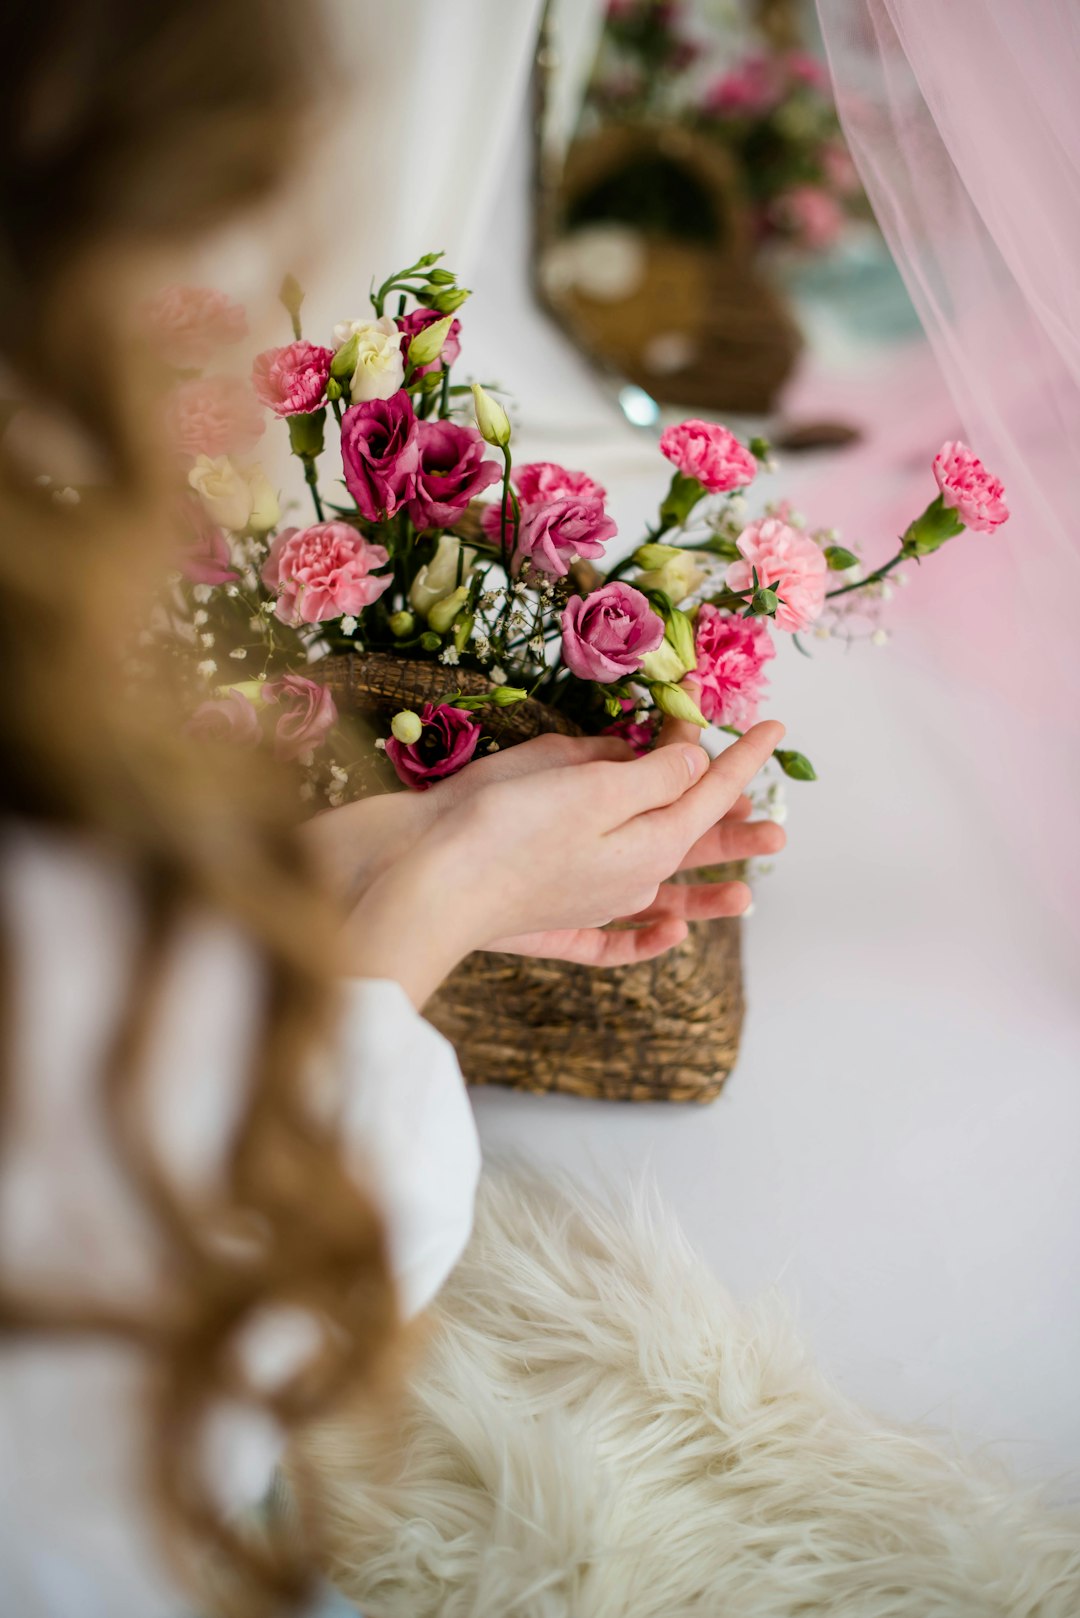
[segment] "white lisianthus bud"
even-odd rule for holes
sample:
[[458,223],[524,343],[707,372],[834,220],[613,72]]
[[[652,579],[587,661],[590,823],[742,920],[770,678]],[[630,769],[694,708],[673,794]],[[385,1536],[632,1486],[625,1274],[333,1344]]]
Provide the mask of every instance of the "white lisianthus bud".
[[334,327],[333,335],[336,347],[340,350],[348,346],[352,358],[351,344],[355,338],[355,363],[352,369],[350,395],[352,403],[389,398],[400,389],[404,378],[404,361],[401,351],[400,333],[392,317],[387,315],[375,320],[357,320],[341,323]]
[[407,353],[408,365],[420,367],[433,363],[441,354],[454,317],[449,315],[418,331],[410,342]]
[[486,442],[497,447],[504,447],[509,444],[511,436],[511,425],[505,410],[483,388],[479,383],[473,383],[472,388],[477,428]]
[[252,497],[248,480],[227,455],[214,458],[200,453],[188,475],[189,486],[197,493],[209,518],[221,527],[234,532],[240,532],[247,526],[252,510]]
[[652,570],[661,568],[665,563],[683,554],[679,547],[658,542],[650,542],[638,547],[633,556],[634,563],[642,569]]
[[420,718],[413,710],[403,710],[394,716],[391,722],[391,731],[396,740],[405,745],[411,745],[417,742],[420,738],[423,728]]
[[263,701],[264,681],[254,679],[235,683],[222,689],[226,691],[235,691],[244,697],[256,707],[262,706]]
[[435,605],[455,589],[458,583],[460,556],[460,571],[462,582],[467,582],[471,574],[477,553],[475,549],[464,545],[453,535],[445,533],[440,536],[435,554],[431,562],[420,568],[409,592],[409,603],[414,610],[427,617]]
[[456,589],[436,603],[428,613],[428,624],[433,631],[441,634],[448,630],[467,601],[469,589],[463,585]]
[[277,492],[267,478],[261,465],[257,463],[242,470],[247,480],[251,501],[251,509],[246,526],[254,533],[267,533],[278,524],[281,514]]
[[648,680],[664,682],[678,682],[688,671],[688,666],[676,650],[669,640],[665,639],[656,650],[646,655],[642,665],[642,672]]
[[[673,555],[665,560],[657,567],[642,573],[634,582],[640,589],[658,589],[666,594],[673,603],[677,604],[698,589],[705,577],[691,553],[676,549]],[[658,550],[666,548],[659,546],[647,546],[643,550]]]
[[666,627],[665,638],[671,645],[682,662],[686,671],[694,670],[697,666],[697,656],[694,626],[690,617],[683,611],[675,609],[668,615]]
[[402,609],[391,615],[388,620],[388,625],[392,633],[399,639],[411,635],[415,627],[415,618],[412,612]]
[[682,685],[666,682],[654,684],[650,687],[653,698],[657,706],[662,712],[678,719],[685,720],[707,729],[707,722],[691,694]]

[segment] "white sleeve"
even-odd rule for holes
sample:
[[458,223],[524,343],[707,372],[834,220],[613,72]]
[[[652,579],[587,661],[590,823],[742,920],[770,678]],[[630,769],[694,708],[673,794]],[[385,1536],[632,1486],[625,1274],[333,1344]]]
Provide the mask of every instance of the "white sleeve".
[[391,1265],[403,1314],[411,1317],[430,1303],[459,1259],[471,1232],[480,1161],[478,1135],[464,1083],[452,1046],[416,1012],[403,989],[395,981],[367,980],[348,982],[341,1041],[345,1068],[345,1098],[342,1118],[345,1148],[358,1176],[372,1188],[386,1223]]

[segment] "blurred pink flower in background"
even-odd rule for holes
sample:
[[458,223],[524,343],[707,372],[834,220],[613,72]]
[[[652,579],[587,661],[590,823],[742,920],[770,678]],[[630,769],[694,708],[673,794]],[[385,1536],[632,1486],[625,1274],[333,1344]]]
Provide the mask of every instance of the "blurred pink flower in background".
[[143,306],[144,322],[149,343],[163,360],[179,369],[199,369],[205,366],[219,348],[241,340],[249,331],[244,307],[215,289],[175,284],[167,286]]
[[170,395],[166,410],[166,429],[170,442],[179,453],[193,459],[202,453],[214,459],[222,455],[243,454],[252,449],[266,429],[263,409],[245,381],[231,376],[213,375],[180,382]]
[[776,654],[766,624],[759,618],[748,618],[724,612],[707,602],[699,608],[695,621],[695,643],[697,666],[686,679],[698,687],[698,704],[706,718],[715,724],[732,725],[742,730],[754,723],[760,698],[765,686],[764,664]]
[[1001,480],[989,473],[968,445],[958,440],[944,443],[934,460],[933,469],[945,506],[953,510],[966,527],[978,532],[991,533],[1010,517]]
[[206,701],[196,709],[185,727],[186,734],[201,740],[224,742],[243,748],[251,748],[257,745],[262,735],[257,710],[243,693],[231,688],[221,697]]
[[641,592],[619,580],[605,585],[585,597],[573,596],[562,614],[562,655],[567,667],[580,678],[608,683],[638,672],[645,657],[657,649],[664,638],[664,623]]
[[187,499],[182,502],[182,519],[185,528],[194,534],[193,542],[182,551],[179,564],[183,576],[192,583],[214,586],[235,581],[240,576],[233,566],[229,546],[221,529],[209,520],[199,500]]
[[690,419],[663,431],[660,440],[661,453],[686,477],[696,478],[709,493],[727,492],[750,484],[756,475],[757,465],[755,458],[725,426],[696,419]]
[[252,374],[254,392],[264,405],[280,416],[314,412],[324,403],[334,351],[328,348],[299,340],[290,344],[262,352],[255,358]]
[[724,116],[761,113],[773,107],[778,101],[781,88],[773,61],[767,56],[760,54],[748,57],[716,79],[706,88],[702,100],[702,108],[707,113]]
[[789,79],[814,89],[824,92],[829,90],[831,82],[827,67],[822,61],[808,52],[799,50],[793,50],[788,52],[784,59],[784,66]]
[[743,560],[731,563],[726,573],[726,582],[730,590],[744,592],[753,588],[753,573],[756,568],[759,585],[772,587],[780,598],[774,620],[778,628],[792,632],[804,629],[819,616],[824,605],[827,576],[827,562],[820,548],[807,534],[777,518],[769,517],[750,524],[739,537],[737,544]]
[[279,706],[281,710],[275,726],[274,745],[275,756],[282,761],[292,761],[312,752],[326,737],[337,721],[337,709],[332,695],[326,687],[304,676],[288,673],[279,679],[266,682],[262,689],[262,701],[269,706]]
[[388,563],[387,549],[370,543],[349,524],[334,521],[315,524],[303,530],[286,529],[275,539],[262,572],[263,583],[279,592],[275,612],[280,621],[294,625],[316,623],[350,614],[354,616],[381,596],[393,581],[390,575],[379,577],[371,571]]
[[844,212],[836,197],[820,186],[802,185],[785,192],[775,200],[770,209],[771,216],[778,225],[792,234],[800,245],[814,251],[823,251],[834,245],[842,233],[845,222]]
[[821,152],[821,160],[826,182],[830,188],[840,196],[851,197],[860,191],[861,185],[856,167],[847,146],[842,139],[838,138],[826,143]]
[[472,713],[452,706],[425,704],[419,715],[423,728],[417,742],[405,744],[392,735],[385,743],[386,753],[401,780],[416,790],[426,790],[431,784],[456,772],[472,759],[480,738],[481,726]]

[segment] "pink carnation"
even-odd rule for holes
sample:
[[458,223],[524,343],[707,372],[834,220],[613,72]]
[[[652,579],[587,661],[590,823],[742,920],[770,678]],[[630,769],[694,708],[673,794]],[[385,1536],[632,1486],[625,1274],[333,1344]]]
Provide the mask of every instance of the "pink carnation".
[[181,369],[199,369],[206,365],[217,349],[240,340],[248,333],[245,309],[221,291],[193,286],[169,285],[144,306],[145,327],[152,347],[169,364]]
[[423,791],[439,780],[457,772],[472,759],[480,738],[481,725],[471,712],[446,705],[437,705],[424,704],[419,716],[423,727],[419,740],[411,744],[404,744],[392,736],[385,741],[386,753],[401,780],[416,790]]
[[774,620],[778,628],[793,632],[803,630],[818,617],[824,605],[827,576],[827,563],[821,550],[807,534],[776,517],[762,519],[749,525],[738,538],[737,545],[743,559],[729,565],[725,581],[732,591],[744,592],[753,588],[753,572],[755,568],[759,585],[774,588],[780,600]]
[[[525,519],[532,507],[547,501],[568,497],[604,502],[606,498],[606,490],[583,472],[570,470],[551,462],[524,463],[513,470],[512,477],[519,504],[521,518]],[[499,540],[502,506],[500,499],[484,508],[482,522],[484,533],[498,545]]]
[[314,412],[325,403],[333,351],[328,348],[299,340],[290,344],[262,352],[255,358],[252,374],[252,384],[257,397],[277,415],[283,417]]
[[347,615],[356,615],[382,595],[392,582],[391,575],[377,576],[371,570],[387,564],[389,554],[384,547],[369,543],[358,531],[342,521],[321,522],[302,530],[286,529],[276,538],[262,572],[263,584],[279,593],[275,609],[278,619],[292,625],[321,622]]
[[755,458],[726,427],[696,419],[691,419],[665,430],[660,439],[660,450],[684,477],[697,479],[709,493],[727,492],[747,485],[753,481],[757,470]]
[[262,697],[265,704],[282,708],[275,727],[274,744],[275,756],[282,761],[292,761],[310,753],[323,742],[337,720],[337,709],[332,695],[326,687],[307,677],[295,674],[289,674],[263,685]]
[[173,390],[167,406],[166,428],[170,440],[178,452],[194,459],[201,453],[214,458],[224,455],[245,454],[252,449],[265,430],[263,410],[248,385],[235,377],[212,375],[182,382]]
[[765,624],[760,618],[748,618],[723,612],[708,602],[699,608],[695,622],[696,669],[688,678],[699,686],[699,707],[707,719],[719,725],[732,725],[743,731],[755,722],[760,695],[765,685],[764,664],[775,655],[775,649]]
[[[434,310],[419,308],[397,318],[396,323],[401,335],[401,357],[406,360],[409,344],[416,335],[444,317]],[[448,329],[441,353],[436,360],[417,368],[415,375],[424,375],[453,365],[459,359],[461,322],[455,318]]]
[[961,441],[951,441],[944,444],[933,461],[933,470],[945,507],[954,510],[965,526],[975,531],[989,533],[1007,521],[1010,514],[1006,504],[1004,487],[1001,480],[989,473],[971,449]]
[[185,728],[187,734],[200,740],[227,743],[242,748],[251,748],[257,745],[262,735],[255,706],[240,692],[232,688],[221,697],[204,702],[195,710]]
[[770,212],[776,223],[794,236],[800,245],[813,251],[825,251],[835,243],[841,234],[845,223],[845,216],[842,208],[834,196],[821,187],[813,185],[801,185],[781,194],[772,205]]
[[599,588],[586,597],[572,597],[562,615],[562,654],[565,664],[578,678],[609,683],[637,673],[647,655],[657,649],[664,637],[664,622],[652,609],[645,595],[619,580]]
[[514,560],[517,565],[528,560],[540,571],[553,576],[565,576],[576,557],[595,558],[603,556],[605,545],[617,532],[615,522],[606,515],[600,500],[568,496],[549,500],[529,507],[520,522]]

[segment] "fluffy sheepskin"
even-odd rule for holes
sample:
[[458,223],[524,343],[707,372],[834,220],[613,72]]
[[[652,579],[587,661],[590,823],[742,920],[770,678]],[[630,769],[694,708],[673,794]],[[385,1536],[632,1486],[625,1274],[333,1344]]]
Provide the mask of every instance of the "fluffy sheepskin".
[[359,1420],[315,1433],[304,1449],[318,1481],[318,1515],[333,1552],[331,1579],[371,1618],[841,1618],[1076,1618],[1080,1611],[1080,1523],[1045,1509],[993,1469],[947,1453],[923,1437],[882,1424],[841,1397],[816,1371],[775,1305],[737,1306],[650,1198],[606,1201],[522,1171],[490,1179],[482,1193],[475,1237],[438,1307],[430,1346],[411,1388],[402,1427],[389,1445]]

